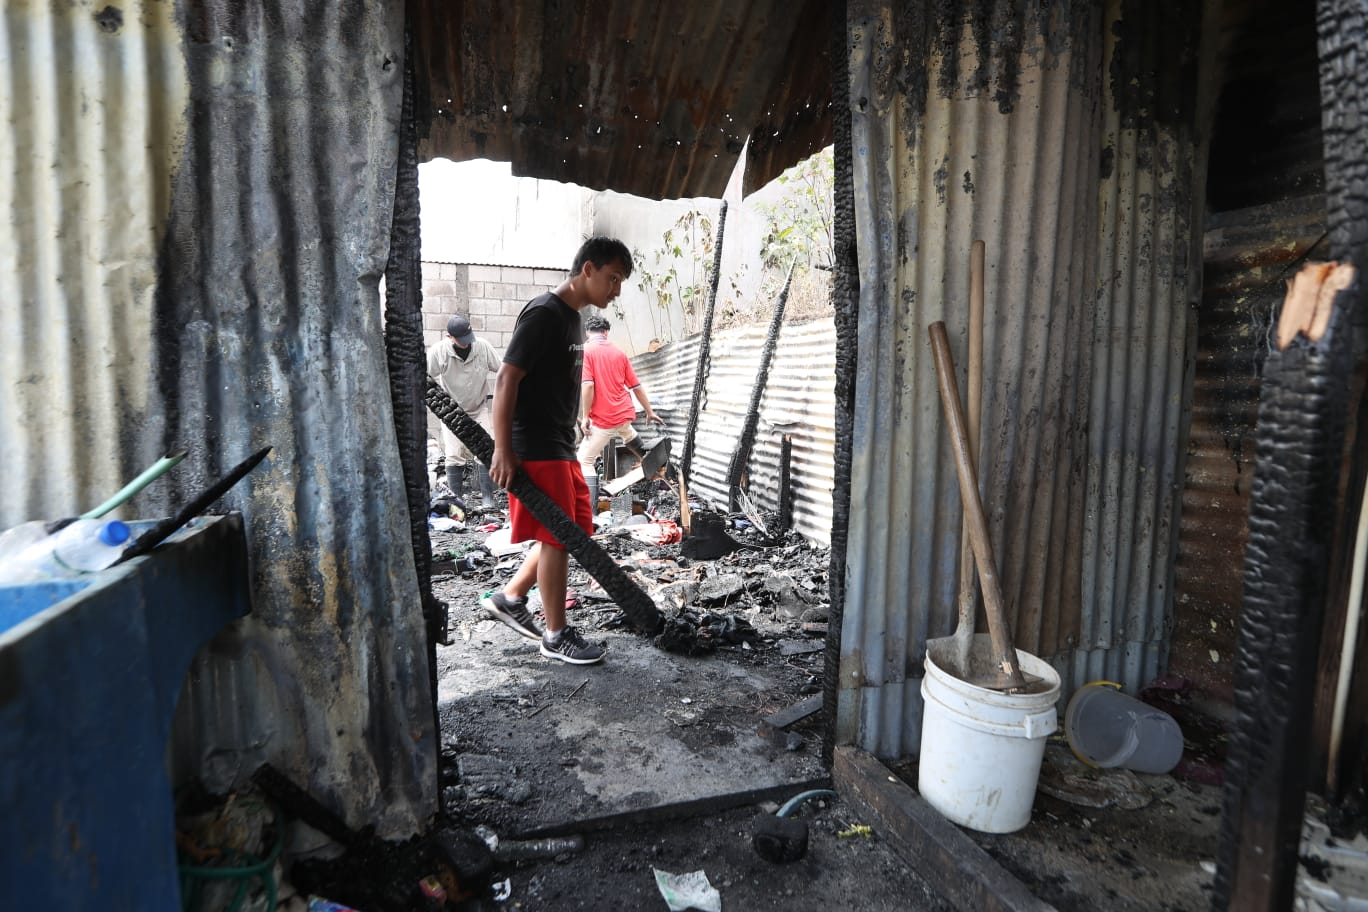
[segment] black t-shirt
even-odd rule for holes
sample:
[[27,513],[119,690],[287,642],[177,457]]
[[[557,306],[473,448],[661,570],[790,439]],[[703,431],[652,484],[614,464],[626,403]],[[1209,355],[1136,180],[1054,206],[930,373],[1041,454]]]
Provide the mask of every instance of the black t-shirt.
[[527,372],[519,387],[512,425],[512,445],[515,453],[524,460],[576,460],[575,423],[579,406],[584,336],[579,314],[553,293],[547,292],[530,301],[519,316],[502,360]]

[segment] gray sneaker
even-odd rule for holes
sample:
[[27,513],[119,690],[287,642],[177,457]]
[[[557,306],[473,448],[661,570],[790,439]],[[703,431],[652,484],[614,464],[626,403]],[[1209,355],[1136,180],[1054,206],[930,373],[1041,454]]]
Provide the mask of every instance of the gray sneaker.
[[573,626],[567,626],[561,632],[559,639],[554,643],[549,642],[544,635],[541,639],[540,653],[545,657],[557,659],[564,662],[583,665],[601,662],[606,652],[604,647],[590,644],[584,640]]
[[524,637],[536,640],[542,640],[542,632],[528,608],[526,597],[515,600],[508,597],[501,592],[494,592],[485,596],[481,601],[481,605],[495,617]]

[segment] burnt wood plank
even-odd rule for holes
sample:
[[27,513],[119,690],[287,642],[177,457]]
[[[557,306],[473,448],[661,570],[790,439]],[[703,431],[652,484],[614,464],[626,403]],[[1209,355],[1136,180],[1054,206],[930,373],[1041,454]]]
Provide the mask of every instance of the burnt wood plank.
[[832,777],[840,797],[862,812],[884,838],[888,839],[905,861],[951,904],[964,912],[1044,912],[1055,908],[1037,897],[958,828],[927,804],[917,793],[870,754],[849,746],[838,746],[834,751]]

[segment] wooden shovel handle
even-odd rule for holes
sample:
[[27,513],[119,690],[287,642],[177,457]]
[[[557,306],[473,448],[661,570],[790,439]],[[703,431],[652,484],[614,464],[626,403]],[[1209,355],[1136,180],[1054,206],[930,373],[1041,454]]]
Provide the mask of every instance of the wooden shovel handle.
[[[980,464],[978,449],[981,423],[983,318],[985,274],[985,242],[976,239],[971,246],[967,380],[967,430],[970,464],[974,470],[976,479]],[[971,637],[974,631],[977,598],[973,550],[966,521],[962,523],[961,540],[957,637]]]
[[944,323],[937,321],[928,327],[942,402],[955,461],[962,503],[983,594],[995,664],[1015,689],[1025,686],[1012,642],[1012,635],[1003,607],[1000,587],[995,569],[995,564],[970,452],[965,420],[959,397],[952,356]]

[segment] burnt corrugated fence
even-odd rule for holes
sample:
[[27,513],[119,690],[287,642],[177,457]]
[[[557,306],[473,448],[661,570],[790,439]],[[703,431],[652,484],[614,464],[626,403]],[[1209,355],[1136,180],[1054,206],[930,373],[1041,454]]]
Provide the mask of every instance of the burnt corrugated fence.
[[946,320],[964,386],[969,250],[976,237],[988,246],[980,484],[1017,645],[1050,661],[1063,672],[1065,696],[1082,681],[1105,677],[1135,688],[1162,665],[1168,623],[1185,417],[1188,319],[1196,277],[1191,220],[1197,9],[1181,4],[1051,2],[1027,7],[1007,2],[898,5],[871,0],[849,4],[850,102],[860,282],[849,545],[836,738],[886,756],[916,754],[920,738],[922,663],[926,638],[948,634],[953,626],[960,529],[959,498],[926,334],[929,323]]
[[[760,420],[749,464],[749,495],[758,506],[771,511],[779,508],[779,459],[784,435],[793,438],[791,475],[794,529],[814,544],[830,544],[833,476],[835,359],[831,319],[782,326],[760,409]],[[689,488],[725,511],[729,498],[726,482],[730,459],[743,426],[766,338],[766,326],[754,325],[720,331],[711,342],[711,366],[702,403]],[[691,404],[699,339],[694,337],[632,359],[637,375],[649,392],[654,410],[664,418],[678,453]]]

